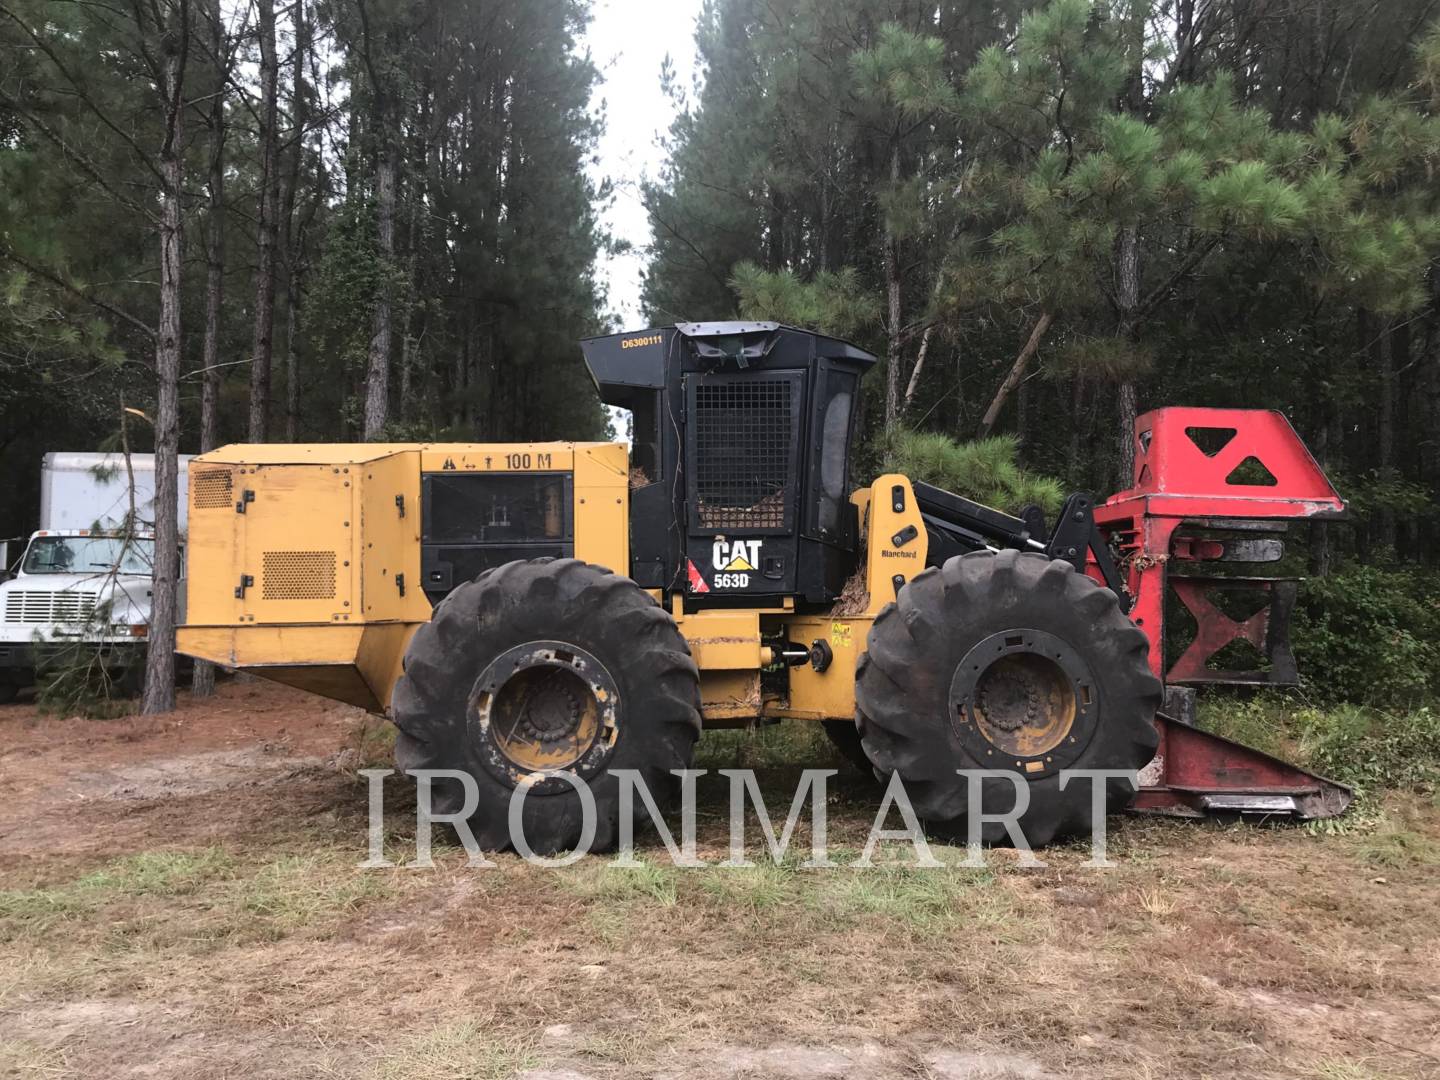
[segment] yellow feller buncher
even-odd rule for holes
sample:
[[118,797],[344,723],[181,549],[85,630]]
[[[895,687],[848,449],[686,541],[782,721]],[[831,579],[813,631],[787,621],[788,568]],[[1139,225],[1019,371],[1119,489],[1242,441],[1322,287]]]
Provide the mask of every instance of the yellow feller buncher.
[[[688,324],[586,340],[581,349],[604,402],[633,411],[633,443],[232,445],[195,458],[190,467],[188,624],[180,632],[180,651],[390,715],[400,769],[459,769],[476,779],[481,799],[469,823],[483,848],[505,848],[511,792],[525,785],[525,838],[536,852],[573,849],[581,835],[580,801],[568,775],[586,780],[599,809],[594,848],[614,845],[620,811],[616,770],[637,769],[657,798],[689,764],[700,730],[786,719],[821,721],[840,748],[865,769],[900,776],[918,813],[938,834],[965,835],[972,802],[964,769],[1006,770],[1021,778],[1031,797],[1020,823],[1032,845],[1089,828],[1094,804],[1089,783],[1060,784],[1062,769],[1141,770],[1156,753],[1162,686],[1146,632],[1132,623],[1118,570],[1087,495],[1073,495],[1051,529],[1037,512],[1015,518],[896,474],[852,492],[848,473],[860,378],[876,358],[843,341],[769,322]],[[974,806],[1001,814],[1016,804],[1011,776],[985,778]],[[461,809],[463,785],[439,780],[433,794],[437,813]],[[1105,804],[1116,809],[1134,796],[1131,781],[1109,779]],[[990,822],[984,839],[1001,840],[1004,828]]]

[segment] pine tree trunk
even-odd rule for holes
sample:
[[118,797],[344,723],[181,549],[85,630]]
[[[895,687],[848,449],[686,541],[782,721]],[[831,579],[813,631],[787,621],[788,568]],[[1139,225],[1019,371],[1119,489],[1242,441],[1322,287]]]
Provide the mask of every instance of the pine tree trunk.
[[1022,382],[1024,373],[1052,322],[1053,314],[1042,311],[1025,343],[987,409],[980,426],[979,435],[983,438],[990,434],[1006,401]]
[[451,425],[459,430],[465,422],[465,391],[466,375],[469,369],[473,337],[472,325],[473,315],[468,309],[463,317],[460,346],[455,352],[452,373],[452,386]]
[[955,395],[954,425],[956,431],[966,431],[967,413],[967,399],[965,391],[966,362],[968,359],[960,342],[955,347],[954,377]]
[[[1116,250],[1115,288],[1118,313],[1117,337],[1128,346],[1136,337],[1140,295],[1140,222],[1133,221],[1121,227]],[[1120,110],[1141,119],[1145,112],[1143,72],[1148,4],[1134,5],[1128,12],[1124,29],[1129,70],[1119,103]],[[1138,414],[1137,392],[1133,379],[1127,376],[1120,383],[1117,394],[1118,465],[1115,490],[1126,490],[1133,484],[1135,469],[1135,424]]]
[[[402,336],[398,414],[402,425],[411,419],[414,356],[417,343],[414,328],[415,299],[417,294],[418,247],[420,234],[418,217],[423,195],[418,191],[412,190],[409,198],[403,298],[400,321]],[[415,174],[417,178],[424,175],[424,154],[415,163]]]
[[925,368],[935,325],[927,325],[923,332],[915,363],[907,383],[901,406],[902,414],[910,409],[918,390],[921,378]]
[[[898,425],[900,413],[900,400],[902,295],[897,238],[888,219],[884,224],[882,253],[887,297],[887,356],[885,429],[888,434]],[[899,150],[898,144],[891,147],[889,175],[892,184],[898,183],[900,172]]]
[[298,438],[299,398],[299,361],[297,353],[298,334],[303,311],[303,298],[299,283],[292,279],[287,288],[286,358],[285,437],[287,442],[296,442]]
[[[1423,375],[1424,408],[1421,415],[1426,437],[1420,440],[1424,481],[1434,490],[1440,486],[1440,262],[1432,262],[1429,271],[1430,304],[1425,323],[1425,334]],[[1430,534],[1431,543],[1425,545],[1425,550],[1434,551],[1433,530]]]
[[260,141],[261,168],[257,231],[256,293],[247,439],[252,442],[267,441],[272,368],[279,171],[277,161],[278,66],[274,0],[257,0],[259,42],[261,51],[260,76]]
[[1084,427],[1085,381],[1083,375],[1078,372],[1072,376],[1070,410],[1071,408],[1071,420],[1069,444],[1069,476],[1072,484],[1081,485],[1083,473],[1081,461],[1082,434]]
[[305,62],[310,49],[310,36],[303,0],[296,0],[294,11],[295,45],[292,58],[291,84],[291,109],[294,125],[288,163],[284,172],[280,214],[285,270],[285,307],[286,311],[285,366],[286,381],[284,407],[286,442],[296,442],[298,427],[299,374],[296,350],[302,302],[300,277],[303,239],[297,228],[295,213],[304,155],[304,141],[309,122],[308,106],[304,85]]
[[376,291],[367,371],[363,437],[367,442],[382,439],[388,417],[389,373],[391,346],[396,163],[394,146],[389,127],[381,120],[381,144],[376,167],[377,243],[380,266],[380,279]]
[[[199,449],[203,453],[218,446],[218,401],[221,378],[219,366],[219,343],[224,294],[224,171],[226,76],[224,68],[224,26],[218,0],[211,0],[204,11],[210,29],[209,40],[212,58],[216,68],[208,121],[211,139],[207,185],[208,201],[205,244],[206,270],[205,328],[202,352],[202,390]],[[214,693],[215,669],[211,662],[196,660],[192,671],[192,697],[205,698]]]
[[[165,78],[160,88],[165,102],[165,137],[158,160],[162,179],[160,235],[160,297],[156,358],[157,390],[154,423],[155,492],[155,542],[151,605],[142,711],[147,716],[175,709],[175,655],[179,565],[178,503],[179,381],[181,349],[181,292],[183,224],[183,135],[184,103],[180,95],[190,26],[182,22],[180,28],[166,27],[164,64]],[[188,8],[183,5],[177,8],[183,21]]]
[[[1139,228],[1132,224],[1122,228],[1117,246],[1116,269],[1116,298],[1120,313],[1117,337],[1127,343],[1133,340],[1136,328],[1135,319],[1139,304]],[[1135,382],[1127,377],[1120,384],[1117,391],[1119,460],[1116,490],[1126,490],[1133,484],[1135,457],[1135,423],[1139,412]]]
[[221,379],[219,345],[224,295],[225,243],[225,177],[224,173],[226,74],[220,67],[225,47],[223,18],[217,0],[210,0],[205,17],[210,23],[210,47],[217,67],[209,113],[211,148],[208,166],[207,189],[208,198],[205,251],[207,272],[206,283],[205,331],[202,354],[203,367],[199,447],[202,453],[218,446],[218,402]]
[[[1387,482],[1395,480],[1394,457],[1395,425],[1395,387],[1394,328],[1387,319],[1379,326],[1376,353],[1379,387],[1379,396],[1376,437],[1376,451],[1377,471],[1381,480]],[[1396,521],[1394,511],[1386,506],[1378,512],[1376,520],[1376,540],[1383,547],[1394,551],[1396,539]]]
[[[1309,381],[1312,396],[1310,404],[1311,430],[1307,444],[1321,467],[1329,472],[1339,449],[1331,440],[1334,423],[1332,415],[1337,407],[1327,389],[1333,377],[1333,361],[1330,350],[1324,348],[1312,319],[1310,352],[1323,358],[1320,368],[1312,372]],[[1307,548],[1307,570],[1310,576],[1320,578],[1328,576],[1331,570],[1332,552],[1332,538],[1328,521],[1315,521],[1310,524]]]

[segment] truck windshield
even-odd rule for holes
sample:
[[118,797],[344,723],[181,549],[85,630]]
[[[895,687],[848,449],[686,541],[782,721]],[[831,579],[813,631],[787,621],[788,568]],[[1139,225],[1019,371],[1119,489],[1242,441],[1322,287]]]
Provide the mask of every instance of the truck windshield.
[[114,570],[119,573],[148,575],[153,572],[154,545],[152,540],[115,537],[74,537],[51,536],[33,538],[23,562],[22,572],[26,574],[71,573],[99,573]]

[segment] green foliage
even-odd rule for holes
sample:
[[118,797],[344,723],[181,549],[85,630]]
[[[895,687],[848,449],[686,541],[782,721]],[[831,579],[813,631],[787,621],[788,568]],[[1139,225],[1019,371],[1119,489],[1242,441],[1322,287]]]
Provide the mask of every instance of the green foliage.
[[37,673],[36,702],[42,713],[63,717],[82,716],[94,719],[109,719],[129,714],[135,707],[134,698],[143,682],[144,654],[115,655],[103,653],[92,646],[78,643],[53,654]]
[[945,77],[943,69],[944,45],[939,39],[914,33],[895,23],[887,23],[880,29],[877,43],[871,48],[858,50],[851,58],[858,91],[863,99],[894,103],[908,117],[922,117],[934,111],[954,110],[960,104],[957,90]]
[[1012,435],[1002,435],[961,444],[942,434],[900,429],[889,439],[884,458],[884,469],[932,484],[986,505],[1014,513],[1030,505],[1040,506],[1049,516],[1058,511],[1064,499],[1064,489],[1057,480],[1027,472],[1017,463],[1018,442]]
[[1304,761],[1316,771],[1369,792],[1383,788],[1416,789],[1432,788],[1440,779],[1440,715],[1428,707],[1397,711],[1384,711],[1353,705],[1343,705],[1327,709],[1302,709],[1294,715]]
[[1201,727],[1295,763],[1359,790],[1362,795],[1372,795],[1386,789],[1433,791],[1440,782],[1440,715],[1430,706],[1392,709],[1349,703],[1317,707],[1289,694],[1274,693],[1245,698],[1217,691],[1201,698],[1198,720]]
[[37,633],[34,645],[43,659],[38,663],[36,701],[41,711],[52,715],[97,718],[114,718],[129,713],[135,707],[133,699],[143,685],[145,654],[143,647],[131,644],[101,644],[99,640],[112,635],[111,603],[106,602],[96,605],[86,619],[66,624],[67,638],[55,643],[41,641]]
[[1416,81],[1419,86],[1430,92],[1432,107],[1440,101],[1440,21],[1435,21],[1414,46],[1418,70]]
[[807,282],[788,271],[771,273],[750,262],[742,262],[735,267],[730,283],[739,297],[739,313],[745,319],[772,320],[847,338],[873,324],[878,317],[878,302],[873,293],[863,287],[855,270],[848,268],[837,273],[820,272]]
[[1440,692],[1440,577],[1432,572],[1353,565],[1327,577],[1307,581],[1301,591],[1291,633],[1303,678],[1321,700],[1413,707]]
[[1052,378],[1071,378],[1077,375],[1097,375],[1112,379],[1135,378],[1152,371],[1155,360],[1155,348],[1151,345],[1113,336],[1078,336],[1064,340],[1045,373]]
[[1332,483],[1345,499],[1351,520],[1358,524],[1369,526],[1374,524],[1381,514],[1389,514],[1407,519],[1426,521],[1435,519],[1438,509],[1431,490],[1427,485],[1404,479],[1391,471],[1371,470],[1361,476],[1351,476],[1343,472],[1337,472],[1331,476]]

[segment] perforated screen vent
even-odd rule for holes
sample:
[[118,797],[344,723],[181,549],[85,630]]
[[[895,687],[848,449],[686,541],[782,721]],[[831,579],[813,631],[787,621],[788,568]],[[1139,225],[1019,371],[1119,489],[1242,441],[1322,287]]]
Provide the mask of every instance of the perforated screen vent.
[[792,444],[792,385],[789,380],[753,379],[701,384],[696,387],[695,409],[696,485],[700,526],[717,529],[785,529]]
[[336,556],[334,552],[307,551],[271,551],[263,553],[262,579],[262,597],[267,600],[314,600],[334,598],[336,581]]
[[232,501],[232,476],[228,469],[193,470],[190,476],[192,496],[192,506],[196,509],[230,508]]

